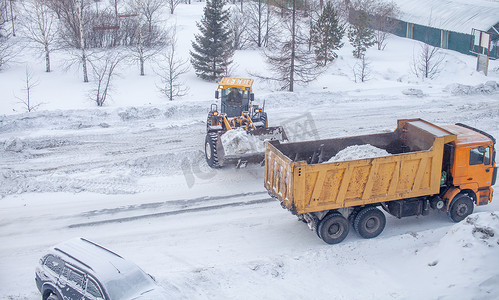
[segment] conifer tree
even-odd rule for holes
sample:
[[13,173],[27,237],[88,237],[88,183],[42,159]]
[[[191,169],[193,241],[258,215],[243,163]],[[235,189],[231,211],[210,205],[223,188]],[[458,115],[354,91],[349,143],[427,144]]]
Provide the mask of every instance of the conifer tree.
[[200,23],[197,21],[197,26],[200,31],[200,34],[195,35],[195,41],[192,42],[193,51],[190,51],[191,59],[192,64],[198,77],[203,79],[212,81],[220,78],[227,73],[228,67],[232,62],[232,58],[234,51],[231,39],[232,34],[229,28],[229,11],[223,8],[225,0],[207,0],[204,10],[204,15]]
[[324,66],[329,62],[333,61],[338,56],[335,52],[335,50],[339,50],[343,45],[341,41],[345,32],[344,27],[340,24],[338,15],[337,14],[330,2],[327,2],[317,22],[312,27],[311,33],[314,50],[316,57],[317,63]]
[[349,29],[348,36],[349,40],[351,44],[354,48],[353,52],[353,56],[357,58],[362,58],[365,52],[369,47],[373,46],[375,42],[374,38],[375,38],[374,30],[369,27],[370,18],[367,12],[362,10],[356,12],[356,16],[354,17]]

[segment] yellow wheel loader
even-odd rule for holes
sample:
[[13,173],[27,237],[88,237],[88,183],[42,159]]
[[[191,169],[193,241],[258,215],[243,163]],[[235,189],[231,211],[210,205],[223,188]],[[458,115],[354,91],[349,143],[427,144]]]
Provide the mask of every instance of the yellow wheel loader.
[[253,103],[254,99],[254,95],[252,91],[253,79],[234,78],[224,77],[221,80],[215,93],[215,99],[221,99],[219,108],[217,104],[212,104],[207,119],[207,132],[205,142],[205,157],[207,162],[210,167],[215,168],[231,165],[238,167],[244,167],[248,163],[263,163],[265,149],[264,140],[278,140],[282,141],[287,140],[286,134],[281,126],[273,127],[268,127],[267,115],[263,108]]

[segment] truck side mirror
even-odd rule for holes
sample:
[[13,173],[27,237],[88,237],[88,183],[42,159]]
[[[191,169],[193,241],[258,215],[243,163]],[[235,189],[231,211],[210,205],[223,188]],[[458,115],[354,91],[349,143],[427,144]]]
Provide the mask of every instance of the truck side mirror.
[[254,101],[254,93],[250,93],[250,101]]
[[215,98],[218,99],[219,99],[219,92],[217,89],[215,92]]

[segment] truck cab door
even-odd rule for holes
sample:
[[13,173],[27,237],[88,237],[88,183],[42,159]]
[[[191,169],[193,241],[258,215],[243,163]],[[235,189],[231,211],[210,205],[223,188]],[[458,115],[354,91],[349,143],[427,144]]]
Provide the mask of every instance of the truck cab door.
[[477,182],[479,187],[486,187],[492,185],[492,179],[493,175],[494,167],[492,160],[491,151],[492,153],[491,147],[485,147],[481,146],[479,147],[471,148],[469,158],[469,181]]
[[481,146],[469,148],[469,164],[468,171],[466,175],[466,181],[469,183],[476,183],[478,186],[477,201],[477,205],[489,203],[492,195],[491,187],[494,183],[493,182],[495,170],[495,165],[492,154],[493,148],[489,146]]

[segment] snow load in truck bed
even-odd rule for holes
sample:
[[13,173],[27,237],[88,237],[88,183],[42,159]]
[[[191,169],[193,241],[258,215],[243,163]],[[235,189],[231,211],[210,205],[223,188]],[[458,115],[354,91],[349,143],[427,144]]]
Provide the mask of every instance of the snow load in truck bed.
[[327,161],[327,163],[354,160],[369,158],[381,157],[390,155],[386,150],[375,147],[369,144],[364,145],[356,145],[350,146],[338,152],[337,154]]

